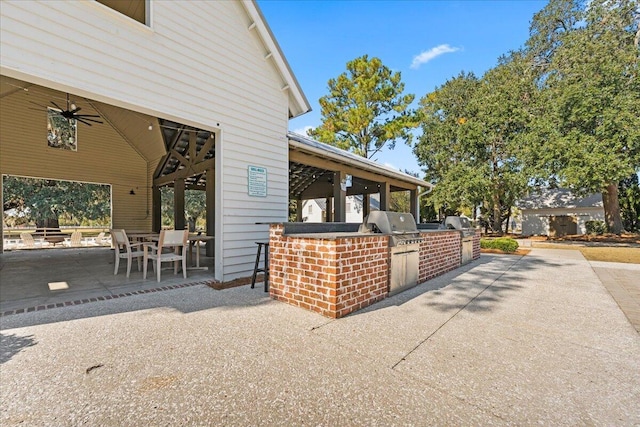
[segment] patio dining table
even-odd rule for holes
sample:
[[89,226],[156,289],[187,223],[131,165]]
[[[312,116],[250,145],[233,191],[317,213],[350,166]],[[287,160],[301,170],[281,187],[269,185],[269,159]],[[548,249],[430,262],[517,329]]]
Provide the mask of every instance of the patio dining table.
[[209,267],[200,267],[200,242],[204,242],[214,240],[216,237],[212,236],[197,234],[189,234],[188,241],[189,239],[189,259],[193,260],[192,254],[192,250],[194,245],[196,246],[196,265],[190,268],[194,269],[198,269],[207,270]]
[[[199,234],[188,234],[189,250],[188,256],[191,261],[192,266],[187,268],[194,270],[208,270],[208,267],[200,266],[200,242],[204,242],[214,240],[214,236],[203,235]],[[132,233],[129,238],[137,238],[144,242],[157,242],[159,239],[159,233]],[[195,265],[193,265],[193,247],[196,246],[196,256]]]
[[148,241],[146,242],[157,240],[159,236],[159,233],[145,232],[135,232],[133,233],[127,233],[128,238],[132,241],[143,242]]

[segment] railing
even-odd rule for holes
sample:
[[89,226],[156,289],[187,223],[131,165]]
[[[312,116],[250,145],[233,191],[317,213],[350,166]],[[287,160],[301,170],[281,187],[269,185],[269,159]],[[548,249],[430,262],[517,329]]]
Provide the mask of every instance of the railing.
[[111,240],[109,234],[109,229],[105,227],[76,227],[44,228],[7,228],[3,229],[3,250],[30,249],[47,249],[71,247],[88,247],[111,246]]

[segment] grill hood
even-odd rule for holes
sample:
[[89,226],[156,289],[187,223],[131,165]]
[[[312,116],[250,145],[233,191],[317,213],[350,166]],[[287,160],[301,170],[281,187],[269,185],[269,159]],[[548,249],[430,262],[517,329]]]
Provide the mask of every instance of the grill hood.
[[403,213],[387,211],[371,211],[364,220],[360,227],[359,232],[369,232],[389,234],[401,234],[418,233],[418,231],[414,217],[411,213]]

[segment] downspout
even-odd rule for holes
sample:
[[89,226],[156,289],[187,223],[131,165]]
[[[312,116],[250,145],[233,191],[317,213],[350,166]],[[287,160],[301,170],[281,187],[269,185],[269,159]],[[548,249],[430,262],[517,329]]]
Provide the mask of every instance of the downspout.
[[418,195],[418,207],[417,214],[416,223],[420,224],[420,201],[421,197],[428,194],[433,190],[434,186],[431,186],[425,191],[419,194]]

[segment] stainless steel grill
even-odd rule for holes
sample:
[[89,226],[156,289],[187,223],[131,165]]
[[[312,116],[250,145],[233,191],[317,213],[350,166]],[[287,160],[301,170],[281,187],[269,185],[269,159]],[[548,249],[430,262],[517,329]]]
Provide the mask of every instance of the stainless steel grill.
[[473,238],[475,235],[475,231],[471,226],[471,224],[468,218],[457,216],[446,216],[444,223],[445,228],[459,230],[462,238],[461,247],[461,263],[465,264],[469,262],[473,259]]
[[360,227],[360,232],[389,234],[390,252],[390,282],[389,291],[391,295],[414,286],[418,284],[419,268],[419,256],[420,242],[424,240],[420,235],[413,214],[384,211],[373,211],[365,218],[363,223]]

